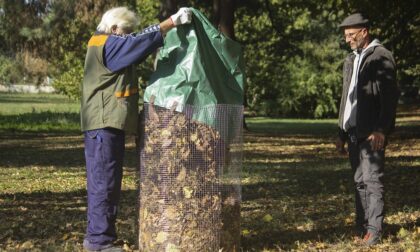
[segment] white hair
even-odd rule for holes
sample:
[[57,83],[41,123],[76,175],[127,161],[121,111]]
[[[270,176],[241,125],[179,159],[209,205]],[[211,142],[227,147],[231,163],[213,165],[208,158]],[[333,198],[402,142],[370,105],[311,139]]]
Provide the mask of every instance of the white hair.
[[111,33],[112,27],[116,25],[118,27],[124,30],[133,30],[140,23],[135,13],[131,11],[126,7],[117,7],[111,9],[104,13],[102,17],[101,21],[97,27],[97,31],[107,33]]

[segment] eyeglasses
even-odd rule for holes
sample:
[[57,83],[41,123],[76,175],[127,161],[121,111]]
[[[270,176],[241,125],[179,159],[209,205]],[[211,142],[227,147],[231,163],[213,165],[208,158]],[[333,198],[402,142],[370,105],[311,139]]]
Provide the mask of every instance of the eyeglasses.
[[358,34],[359,33],[364,29],[361,29],[356,32],[345,34],[344,33],[344,37],[345,39],[350,38],[354,39]]

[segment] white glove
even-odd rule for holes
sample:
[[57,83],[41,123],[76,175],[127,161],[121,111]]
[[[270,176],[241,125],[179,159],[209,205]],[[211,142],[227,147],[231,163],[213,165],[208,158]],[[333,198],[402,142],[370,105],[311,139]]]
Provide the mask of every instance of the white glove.
[[180,8],[177,13],[174,14],[170,17],[174,25],[177,26],[179,25],[191,23],[192,15],[191,9],[190,8],[182,7],[184,8]]

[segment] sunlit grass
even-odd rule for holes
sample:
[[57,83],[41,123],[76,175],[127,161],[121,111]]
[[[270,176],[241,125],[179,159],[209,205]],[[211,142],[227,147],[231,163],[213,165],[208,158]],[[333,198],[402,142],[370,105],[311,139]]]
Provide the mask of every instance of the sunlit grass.
[[0,93],[0,132],[7,133],[25,133],[29,132],[36,133],[51,133],[55,132],[64,133],[75,132],[80,131],[80,121],[79,110],[80,106],[78,102],[73,101],[62,95],[52,94],[26,94],[4,93]]
[[0,115],[15,115],[31,113],[50,112],[54,113],[55,112],[78,113],[80,110],[80,103],[76,101],[70,99],[63,95],[55,94],[32,94],[10,93],[4,93],[0,92]]

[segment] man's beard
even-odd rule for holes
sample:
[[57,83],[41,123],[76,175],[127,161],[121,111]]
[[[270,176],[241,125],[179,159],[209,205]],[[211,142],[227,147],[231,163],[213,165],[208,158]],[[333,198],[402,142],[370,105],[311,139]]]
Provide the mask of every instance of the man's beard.
[[363,38],[360,39],[355,41],[356,43],[355,42],[355,47],[351,49],[354,50],[363,49],[363,45],[365,44],[365,39]]

